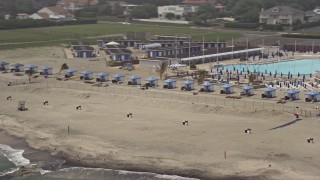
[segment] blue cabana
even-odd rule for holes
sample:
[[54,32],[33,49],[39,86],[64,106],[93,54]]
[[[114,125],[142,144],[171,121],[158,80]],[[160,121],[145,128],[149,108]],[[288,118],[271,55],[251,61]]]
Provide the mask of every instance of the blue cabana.
[[86,71],[82,71],[81,74],[84,75],[80,77],[81,81],[83,78],[85,80],[89,80],[93,79],[93,72],[89,70],[84,70]]
[[316,91],[308,91],[310,92],[306,92],[305,95],[309,96],[305,99],[306,101],[307,102],[315,102],[319,101],[320,97],[320,92]]
[[246,85],[248,86],[243,86],[242,89],[243,90],[241,94],[242,95],[250,96],[254,95],[254,88],[255,87],[251,86]]
[[166,88],[171,89],[176,88],[176,80],[172,79],[168,79],[164,81],[166,84],[165,86],[164,84],[164,88]]
[[4,71],[9,69],[9,63],[1,61],[0,62],[0,71]]
[[11,67],[11,72],[23,72],[24,70],[24,65],[19,63],[16,63],[11,65],[12,69]]
[[115,82],[119,82],[123,81],[123,79],[125,76],[121,74],[115,74],[113,75],[114,81]]
[[208,81],[205,81],[200,85],[203,86],[205,92],[213,92],[214,91],[213,86],[215,84]]
[[159,79],[155,77],[149,77],[145,80],[149,82],[147,83],[149,83],[151,87],[154,87],[158,85],[158,81]]
[[269,87],[267,88],[265,88],[263,89],[264,93],[262,94],[262,98],[272,98],[276,97],[276,89]]
[[99,77],[95,79],[97,80],[95,81],[104,82],[109,80],[109,74],[105,72],[101,72],[96,75],[97,76]]
[[140,76],[136,76],[134,75],[127,78],[131,81],[128,82],[128,85],[136,85],[141,84],[141,77]]
[[294,89],[290,89],[285,92],[286,96],[285,99],[288,100],[289,99],[294,100],[298,100],[299,98],[299,92],[301,92]]
[[52,75],[52,68],[47,66],[43,66],[39,68],[41,72],[39,73],[42,75]]
[[184,81],[184,83],[183,81],[184,87],[181,88],[188,91],[194,90],[194,82],[192,81],[186,80],[188,81]]
[[222,94],[230,94],[234,93],[234,85],[232,84],[226,84],[221,86],[222,90],[219,92]]
[[67,76],[72,77],[70,76],[74,76],[75,72],[77,72],[77,70],[73,69],[68,69],[63,71],[65,72]]
[[26,74],[27,73],[31,71],[31,72],[36,73],[38,72],[38,66],[30,64],[28,64],[24,66],[24,70]]

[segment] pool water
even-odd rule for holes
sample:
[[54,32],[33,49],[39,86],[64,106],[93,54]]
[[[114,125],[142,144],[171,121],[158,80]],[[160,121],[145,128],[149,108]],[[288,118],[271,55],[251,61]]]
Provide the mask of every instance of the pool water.
[[271,72],[273,74],[277,72],[277,74],[288,74],[288,73],[296,75],[297,74],[312,74],[316,72],[316,71],[320,71],[320,59],[303,59],[299,60],[294,60],[283,62],[278,62],[266,64],[243,64],[227,65],[223,66],[223,69],[234,70],[245,71],[249,70],[251,72],[255,72],[253,71],[264,73],[269,73]]

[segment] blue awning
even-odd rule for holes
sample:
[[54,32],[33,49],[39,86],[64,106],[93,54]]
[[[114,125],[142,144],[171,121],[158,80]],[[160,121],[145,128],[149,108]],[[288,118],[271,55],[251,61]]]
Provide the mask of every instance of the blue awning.
[[48,70],[53,68],[47,66],[43,66],[38,69],[44,70]]
[[130,80],[134,80],[141,79],[141,77],[140,76],[136,76],[134,75],[129,77]]
[[30,64],[25,65],[25,68],[34,69],[34,68],[38,68],[38,66]]
[[285,92],[288,94],[295,94],[301,92],[294,89],[290,89]]
[[205,81],[200,85],[205,86],[210,86],[215,84],[208,81]]
[[102,77],[109,75],[107,72],[101,72],[96,75]]
[[245,90],[250,90],[255,88],[252,86],[243,86],[242,89]]
[[119,78],[126,77],[124,75],[120,74],[114,74],[113,77],[115,78]]
[[163,82],[168,83],[172,83],[177,81],[173,79],[172,79],[168,79]]
[[0,61],[0,65],[5,66],[3,65],[8,65],[9,63],[2,61]]
[[154,77],[149,77],[145,80],[148,81],[155,81],[159,79],[155,77]]
[[86,75],[93,74],[93,72],[89,70],[84,70],[86,71],[83,71],[80,73]]
[[229,88],[235,86],[232,84],[224,84],[226,85],[222,85],[221,88]]
[[64,72],[70,73],[77,72],[77,70],[73,69],[66,69],[68,70],[64,70]]
[[24,64],[17,63],[10,65],[13,67],[17,67],[24,66]]
[[306,92],[305,95],[312,95],[312,96],[320,94],[320,92],[316,91],[308,91],[310,92]]
[[183,84],[188,85],[194,84],[194,82],[192,81],[186,80],[188,81],[184,81]]
[[269,87],[268,88],[264,88],[263,91],[267,92],[271,92],[276,90],[276,89]]

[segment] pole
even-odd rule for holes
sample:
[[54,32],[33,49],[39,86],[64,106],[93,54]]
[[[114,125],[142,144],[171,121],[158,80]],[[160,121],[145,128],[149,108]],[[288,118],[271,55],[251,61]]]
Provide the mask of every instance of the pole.
[[189,34],[189,67],[190,69],[190,65],[191,59],[190,61],[191,51],[191,39]]
[[246,40],[246,60],[248,60],[248,45],[249,47],[248,37]]
[[[264,39],[262,39],[262,48],[265,48],[264,47]],[[264,54],[264,49],[263,49],[262,58],[263,60]]]
[[296,46],[296,39],[295,42],[295,47],[294,52],[296,52],[297,51]]
[[68,126],[68,135],[70,131],[69,125]]
[[232,36],[232,48],[231,59],[233,59],[233,55],[234,45],[234,40]]
[[176,33],[176,37],[175,42],[176,40],[175,45],[175,57],[177,60],[177,35]]
[[[204,44],[204,37],[203,35],[203,39],[202,52],[203,50],[202,54],[204,57],[204,47],[205,49]],[[204,58],[202,59],[203,61],[203,65],[204,63]]]
[[[217,36],[217,54],[219,53],[219,36]],[[218,54],[217,56],[217,64],[219,68],[219,61]]]
[[312,43],[312,54],[314,54],[314,40]]
[[280,39],[278,42],[278,62],[280,59],[280,55],[279,57],[280,53]]

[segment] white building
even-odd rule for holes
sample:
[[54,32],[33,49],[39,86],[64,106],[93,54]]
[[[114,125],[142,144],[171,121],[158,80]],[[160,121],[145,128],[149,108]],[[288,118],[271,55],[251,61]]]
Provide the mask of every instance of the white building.
[[69,12],[69,11],[64,9],[64,8],[57,6],[53,7],[45,7],[39,10],[38,13],[39,14],[44,13],[48,15],[50,19],[63,21],[74,20],[74,15],[70,13]]
[[19,13],[18,15],[17,13],[16,19],[28,19],[29,17],[29,15],[24,13]]
[[259,23],[266,24],[273,24],[271,25],[282,24],[292,25],[295,23],[300,21],[302,23],[304,22],[305,12],[302,11],[288,6],[276,6],[274,7],[266,10],[262,10],[260,13],[259,19]]
[[35,13],[31,15],[28,17],[35,20],[42,19],[50,19],[49,15],[46,13]]
[[164,19],[166,18],[166,14],[171,13],[173,13],[174,14],[176,19],[183,18],[184,15],[189,13],[193,13],[196,12],[198,7],[197,6],[179,5],[172,5],[168,6],[159,6],[158,9],[158,16],[160,19]]

